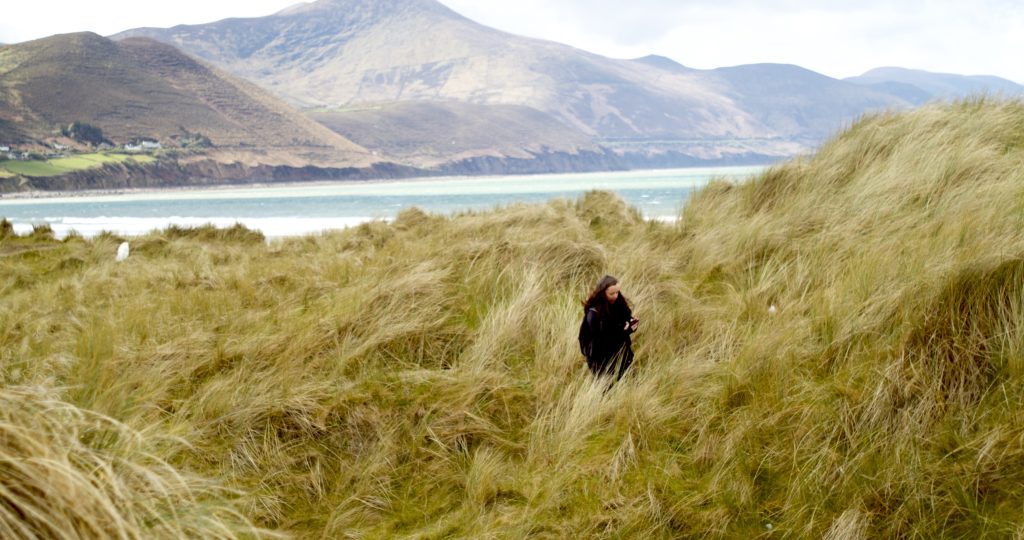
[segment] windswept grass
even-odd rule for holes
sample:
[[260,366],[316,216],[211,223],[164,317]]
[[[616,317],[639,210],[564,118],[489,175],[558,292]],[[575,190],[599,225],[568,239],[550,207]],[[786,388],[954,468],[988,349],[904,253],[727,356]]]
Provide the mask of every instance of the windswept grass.
[[81,409],[57,399],[54,389],[26,387],[5,387],[0,393],[0,536],[7,538],[119,538],[132,539],[204,537],[231,538],[242,532],[252,536],[274,536],[251,527],[237,509],[227,502],[235,495],[212,482],[184,475],[156,454],[171,455],[185,448],[184,444],[163,434],[137,432],[108,417]]
[[[593,192],[580,199],[443,218],[408,209],[392,223],[368,223],[345,231],[266,243],[257,232],[172,229],[133,239],[131,258],[114,262],[119,237],[55,240],[45,234],[0,239],[0,386],[25,419],[53,409],[34,437],[33,451],[6,452],[0,473],[2,527],[30,526],[42,537],[57,523],[95,524],[106,511],[127,529],[190,536],[254,535],[250,524],[299,537],[402,538],[955,537],[1018,537],[1024,534],[1024,163],[1024,103],[984,100],[865,118],[810,158],[777,166],[747,184],[715,182],[691,199],[677,224],[647,223],[612,194]],[[605,271],[619,276],[642,321],[631,376],[608,390],[591,380],[575,342],[583,294]],[[27,478],[39,492],[87,483],[98,501],[116,479],[118,503],[70,508],[60,498],[12,496],[10,486]],[[13,473],[65,448],[75,448],[64,478]],[[130,464],[119,479],[89,463],[120,463],[96,440],[110,429],[119,432],[116,458]],[[138,483],[140,470],[164,479],[180,473],[180,483]],[[139,508],[156,509],[162,519],[137,519]],[[32,518],[10,513],[16,505],[33,508]]]

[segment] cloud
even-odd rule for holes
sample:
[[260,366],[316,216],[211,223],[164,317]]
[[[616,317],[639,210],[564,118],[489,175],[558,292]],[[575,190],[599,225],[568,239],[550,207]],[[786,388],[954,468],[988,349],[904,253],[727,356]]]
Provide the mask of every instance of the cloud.
[[297,2],[293,0],[260,0],[211,2],[207,0],[176,0],[172,2],[140,2],[136,0],[105,0],[101,2],[84,2],[77,0],[54,0],[43,2],[27,0],[5,3],[0,21],[0,42],[11,43],[40,38],[60,33],[90,31],[103,35],[108,35],[132,28],[145,26],[168,27],[180,24],[196,24],[210,22],[229,17],[252,17],[268,15]]
[[[490,0],[441,0],[444,4],[473,20],[508,32],[565,43],[595,53],[622,59],[660,53],[692,67],[707,68],[758,62],[793,63],[836,77],[855,75],[877,66],[888,65],[965,74],[996,74],[1024,84],[1024,64],[1018,57],[1024,46],[1024,9],[1018,0],[980,0],[970,3],[959,0],[841,0],[826,2],[807,0]],[[265,16],[292,5],[297,0],[262,0],[236,1],[180,0],[173,2],[140,3],[134,0],[106,0],[100,3],[54,0],[50,2],[20,1],[4,7],[4,17],[0,18],[0,42],[12,43],[59,33],[90,30],[106,36],[132,27],[203,23],[229,17]]]
[[836,77],[850,76],[885,65],[967,74],[988,73],[1024,82],[1024,63],[1015,58],[1024,47],[1024,9],[1015,0],[981,0],[971,3],[948,0],[924,1],[843,0],[826,2],[806,0],[779,0],[772,2],[745,0],[563,0],[556,2],[536,0],[441,0],[452,8],[479,22],[511,32],[558,41],[607,56],[627,58],[654,53],[665,55],[692,67],[709,68],[757,62],[793,63]]

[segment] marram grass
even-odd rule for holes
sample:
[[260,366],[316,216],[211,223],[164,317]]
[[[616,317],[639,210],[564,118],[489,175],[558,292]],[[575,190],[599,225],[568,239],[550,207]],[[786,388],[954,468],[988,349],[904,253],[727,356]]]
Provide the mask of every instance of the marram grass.
[[78,408],[54,397],[54,389],[9,386],[0,391],[0,538],[120,538],[131,539],[204,537],[232,538],[242,534],[254,537],[275,537],[280,536],[253,528],[246,517],[229,503],[236,495],[208,480],[184,475],[159,455],[171,456],[186,445],[161,433],[139,433],[108,417]]
[[[119,237],[55,241],[45,229],[21,238],[0,226],[0,536],[39,538],[258,537],[272,535],[317,538],[1020,538],[1024,530],[1024,103],[974,100],[864,118],[809,157],[776,166],[747,183],[714,182],[692,198],[676,224],[649,223],[609,193],[444,217],[406,209],[393,224],[369,223],[349,230],[267,243],[246,229],[168,229],[133,239],[129,260],[114,262]],[[617,275],[642,321],[631,375],[610,390],[591,380],[575,341],[584,294],[605,272]]]

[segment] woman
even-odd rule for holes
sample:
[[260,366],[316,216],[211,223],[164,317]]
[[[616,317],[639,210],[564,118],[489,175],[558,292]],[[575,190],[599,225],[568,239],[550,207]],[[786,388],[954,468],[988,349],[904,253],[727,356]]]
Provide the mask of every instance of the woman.
[[605,275],[584,303],[584,317],[580,327],[579,336],[581,351],[586,357],[588,366],[595,375],[603,375],[617,371],[616,380],[620,379],[633,360],[630,335],[636,331],[639,320],[633,317],[626,298],[621,294],[617,278]]

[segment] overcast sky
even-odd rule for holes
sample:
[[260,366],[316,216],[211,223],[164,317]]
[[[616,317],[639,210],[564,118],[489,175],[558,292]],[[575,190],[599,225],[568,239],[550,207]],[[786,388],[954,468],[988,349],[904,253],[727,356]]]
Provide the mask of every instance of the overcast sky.
[[[449,7],[476,21],[512,33],[553,40],[606,56],[629,58],[658,53],[694,68],[710,68],[760,62],[792,63],[838,78],[857,75],[877,66],[895,66],[962,74],[993,74],[1024,84],[1024,2],[1017,0],[840,0],[827,2],[804,0],[487,0],[441,0]],[[90,30],[105,35],[140,26],[169,26],[210,22],[229,17],[265,16],[297,3],[293,0],[185,0],[147,2],[143,0],[9,0],[0,13],[0,42],[11,43],[67,32]]]

